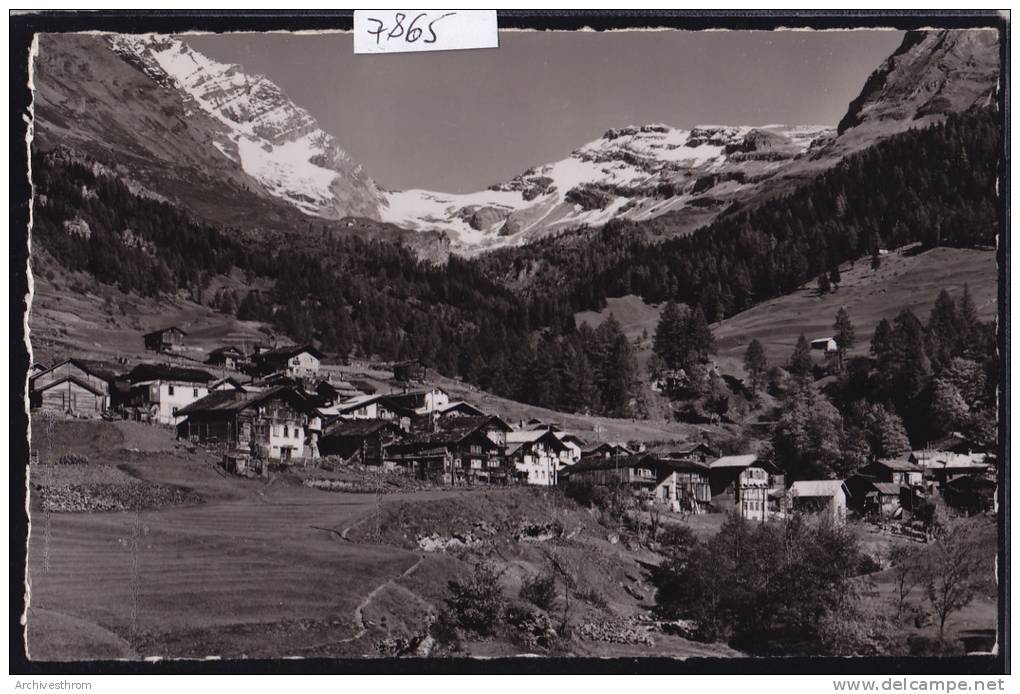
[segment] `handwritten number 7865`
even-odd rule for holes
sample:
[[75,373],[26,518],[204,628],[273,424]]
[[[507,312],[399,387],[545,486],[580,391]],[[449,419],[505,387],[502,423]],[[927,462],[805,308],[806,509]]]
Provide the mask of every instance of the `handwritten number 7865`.
[[[375,36],[377,46],[385,35],[386,41],[403,37],[407,43],[414,43],[422,37],[424,30],[416,25],[423,17],[427,17],[427,13],[423,12],[415,16],[405,28],[404,22],[408,16],[404,13],[398,12],[394,14],[394,25],[388,28],[383,20],[371,17],[366,19],[376,24],[376,29],[369,29],[369,34]],[[438,39],[434,26],[441,20],[457,13],[448,12],[428,22],[427,28],[430,38],[424,38],[423,43],[430,44],[435,43]]]

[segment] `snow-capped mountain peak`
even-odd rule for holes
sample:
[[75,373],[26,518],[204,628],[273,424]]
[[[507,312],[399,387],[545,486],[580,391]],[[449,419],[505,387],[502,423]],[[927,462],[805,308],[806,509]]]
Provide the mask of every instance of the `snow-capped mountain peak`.
[[307,111],[295,105],[278,86],[263,76],[245,73],[240,66],[220,63],[194,50],[176,37],[156,34],[118,35],[108,37],[113,50],[138,67],[162,87],[179,90],[187,102],[224,125],[222,135],[211,144],[239,164],[244,171],[262,184],[269,193],[290,203],[309,214],[329,218],[357,215],[376,217],[381,197],[374,183],[329,134],[323,131]]
[[831,126],[699,126],[688,130],[676,129],[662,123],[611,129],[598,139],[587,143],[562,160],[540,166],[476,194],[447,194],[418,190],[390,193],[381,213],[383,220],[415,229],[441,229],[453,236],[454,246],[467,251],[524,243],[548,232],[603,224],[614,218],[643,219],[682,209],[690,210],[693,223],[708,218],[735,198],[744,196],[816,144],[833,137]]

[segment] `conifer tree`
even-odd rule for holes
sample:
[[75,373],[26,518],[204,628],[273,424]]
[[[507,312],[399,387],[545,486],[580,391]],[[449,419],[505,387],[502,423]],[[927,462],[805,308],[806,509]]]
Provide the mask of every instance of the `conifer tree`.
[[852,349],[855,343],[855,332],[848,312],[845,307],[840,307],[837,312],[833,329],[833,335],[836,343],[840,372],[845,368],[847,352]]
[[799,336],[789,362],[789,371],[798,378],[803,379],[810,377],[814,365],[810,351],[810,344],[802,332]]
[[748,346],[744,356],[744,368],[748,375],[751,388],[752,396],[756,397],[759,389],[764,385],[767,376],[768,368],[768,362],[763,348],[760,342],[756,339],[752,339]]

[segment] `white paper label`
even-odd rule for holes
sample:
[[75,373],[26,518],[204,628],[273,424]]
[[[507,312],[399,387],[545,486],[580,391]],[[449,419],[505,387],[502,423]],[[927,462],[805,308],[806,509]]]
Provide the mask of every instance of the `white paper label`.
[[354,53],[361,54],[491,48],[498,47],[497,13],[493,10],[357,10],[354,13]]

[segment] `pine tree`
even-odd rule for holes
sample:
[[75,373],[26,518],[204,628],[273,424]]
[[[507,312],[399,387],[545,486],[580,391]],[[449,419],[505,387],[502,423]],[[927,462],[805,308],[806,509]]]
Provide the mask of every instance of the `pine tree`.
[[872,249],[871,256],[870,267],[873,271],[877,271],[881,267],[882,261],[879,249],[877,245]]
[[920,322],[908,308],[899,313],[893,324],[891,358],[888,363],[889,377],[895,388],[895,394],[901,403],[916,397],[925,386],[931,373],[931,364],[926,352],[924,330]]
[[817,284],[818,290],[820,294],[824,294],[829,293],[831,289],[831,285],[828,273],[823,272],[818,275]]
[[710,355],[716,351],[715,338],[700,306],[696,306],[689,314],[685,327],[688,338],[688,353],[682,356],[684,362],[688,365],[707,362]]
[[756,339],[752,339],[748,346],[744,356],[744,368],[748,375],[751,388],[752,396],[756,398],[758,390],[765,384],[768,370],[768,362],[763,348],[760,342]]
[[963,350],[970,350],[976,338],[976,334],[980,323],[976,307],[969,289],[969,285],[965,282],[959,308],[959,316],[958,331]]
[[834,264],[829,273],[829,279],[831,284],[836,288],[841,284],[841,275],[838,263]]
[[877,325],[870,344],[870,353],[880,362],[879,366],[881,369],[881,362],[886,362],[890,358],[892,346],[892,329],[891,325],[887,319],[883,318]]
[[962,351],[960,337],[961,322],[955,302],[944,288],[938,295],[931,311],[926,329],[926,344],[927,352],[936,367],[946,364],[956,355]]
[[811,354],[810,344],[802,332],[798,338],[796,345],[790,358],[789,367],[790,373],[801,379],[805,379],[811,376],[814,365]]
[[684,332],[684,317],[676,303],[668,300],[661,313],[653,339],[653,350],[667,369],[679,369],[682,359],[682,355],[685,351],[686,336]]
[[844,370],[847,352],[852,349],[855,343],[855,332],[848,312],[845,307],[841,307],[837,312],[834,325],[833,324],[834,337],[837,347],[840,371]]

